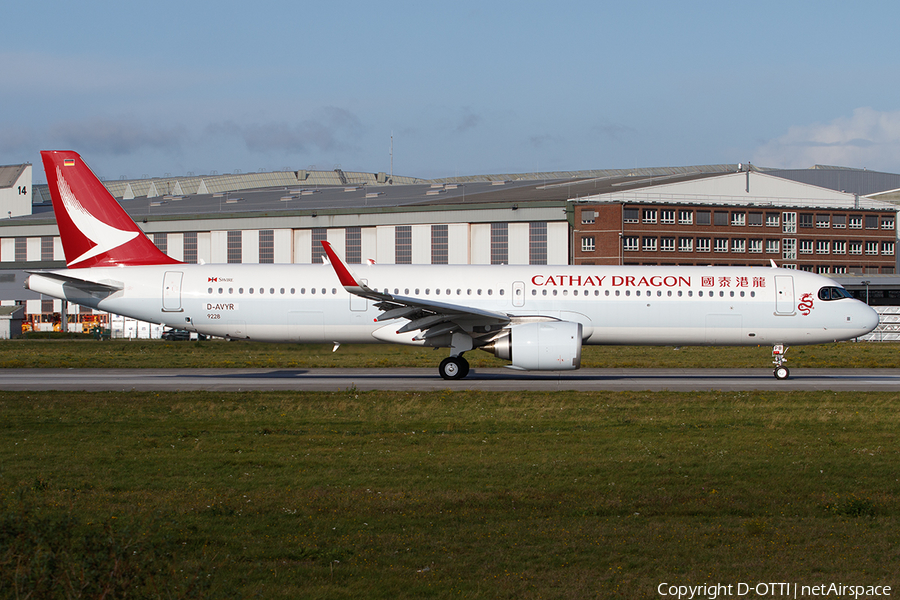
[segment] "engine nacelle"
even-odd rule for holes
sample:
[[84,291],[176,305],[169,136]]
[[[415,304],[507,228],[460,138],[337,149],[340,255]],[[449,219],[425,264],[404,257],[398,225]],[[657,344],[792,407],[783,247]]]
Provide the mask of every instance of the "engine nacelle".
[[512,367],[525,370],[573,370],[581,367],[582,327],[580,323],[564,321],[547,321],[514,325],[502,336],[481,349],[492,353],[499,358],[512,361]]

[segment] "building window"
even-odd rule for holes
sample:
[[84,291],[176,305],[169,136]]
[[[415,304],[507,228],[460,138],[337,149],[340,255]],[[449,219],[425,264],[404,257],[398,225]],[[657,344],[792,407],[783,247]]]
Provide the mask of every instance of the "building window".
[[345,229],[345,259],[348,264],[361,264],[362,260],[361,227],[349,227]]
[[748,251],[751,253],[763,253],[763,239],[750,239],[748,245]]
[[830,242],[827,240],[816,240],[816,254],[830,254]]
[[152,240],[155,246],[163,253],[167,253],[167,239],[168,237],[166,233],[152,233]]
[[321,242],[327,241],[327,228],[313,228],[311,232],[311,258],[313,264],[320,264],[325,262],[325,251]]
[[696,211],[697,221],[697,225],[711,225],[711,215],[710,211]]
[[623,223],[639,223],[639,208],[623,208]]
[[882,255],[889,256],[893,256],[895,252],[895,242],[891,241],[882,242]]
[[732,239],[731,244],[731,251],[737,253],[744,253],[746,250],[746,240],[742,239]]
[[14,257],[16,262],[25,262],[27,259],[27,237],[15,237],[15,244]]
[[840,229],[846,228],[847,219],[847,215],[832,215],[832,227],[835,228],[842,228]]
[[714,220],[713,224],[716,226],[727,226],[729,222],[728,217],[728,211],[715,211],[713,216]]
[[642,238],[642,250],[645,252],[655,252],[657,249],[657,238],[650,236],[646,236]]
[[448,224],[431,225],[431,264],[448,264]]
[[879,215],[865,215],[865,229],[878,229],[879,225]]
[[227,263],[242,263],[242,231],[227,231]]
[[592,210],[581,210],[581,224],[594,224],[596,217],[596,212]]
[[729,242],[728,238],[716,238],[714,242],[714,248],[715,252],[723,253],[728,252],[729,246]]
[[847,274],[847,267],[845,266],[834,266],[832,269],[832,273],[835,274]]
[[777,213],[765,213],[765,225],[768,227],[779,227],[780,223],[779,214]]
[[711,238],[697,238],[696,243],[697,241],[697,252],[710,252],[711,248]]
[[887,230],[895,230],[895,216],[885,216],[881,218],[881,228]]
[[660,212],[660,224],[675,224],[675,209],[662,209]]
[[832,244],[832,252],[835,254],[846,254],[846,241],[834,241]]
[[830,215],[818,215],[818,213],[815,217],[815,228],[830,228]]
[[849,244],[849,255],[862,255],[862,241],[850,241]]
[[595,240],[594,236],[583,236],[581,239],[581,248],[582,252],[595,252]]
[[547,222],[529,222],[529,264],[536,265],[547,265]]
[[748,226],[763,226],[763,213],[759,212],[749,212],[748,215]]
[[862,215],[849,215],[849,229],[862,229]]
[[687,237],[679,238],[679,252],[693,252],[693,238]]
[[655,224],[657,221],[657,209],[643,209],[643,217],[642,219],[643,223],[651,224]]
[[639,250],[639,238],[636,236],[623,236],[623,250],[631,252]]
[[799,250],[800,254],[813,254],[813,240],[804,239],[799,241]]
[[817,273],[822,275],[829,274],[830,272],[830,267],[826,266],[821,266],[817,267]]
[[782,215],[782,233],[791,234],[795,234],[797,230],[797,212],[783,212]]
[[198,261],[198,237],[197,232],[185,232],[183,235],[183,262],[190,264],[196,264]]
[[41,261],[54,261],[54,237],[50,236],[43,236],[41,239]]
[[766,253],[772,254],[776,254],[780,253],[780,244],[779,240],[775,239],[767,239],[765,243]]
[[876,241],[866,241],[866,249],[865,251],[866,255],[878,255],[879,249],[879,243]]
[[689,210],[679,210],[679,225],[693,225],[693,211]]
[[796,260],[797,256],[797,240],[794,238],[782,238],[782,255],[783,259],[788,260]]
[[259,242],[258,246],[259,258],[259,263],[268,264],[274,263],[274,229],[259,230]]
[[660,237],[660,250],[664,252],[675,252],[675,237]]
[[411,226],[395,226],[395,264],[412,264],[412,230]]
[[799,216],[798,224],[800,228],[813,228],[813,214],[809,213],[800,213]]
[[731,226],[745,226],[746,222],[746,214],[743,212],[731,212]]
[[508,264],[508,223],[491,223],[491,264]]

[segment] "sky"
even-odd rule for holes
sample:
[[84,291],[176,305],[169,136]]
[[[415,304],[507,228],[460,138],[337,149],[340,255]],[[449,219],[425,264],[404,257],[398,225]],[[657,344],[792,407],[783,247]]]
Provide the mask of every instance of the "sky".
[[39,152],[45,149],[76,149],[99,176],[110,179],[301,169],[390,172],[400,175],[428,178],[497,173],[672,166],[749,162],[764,167],[801,168],[824,164],[900,173],[900,53],[895,30],[900,18],[900,2],[762,1],[747,3],[692,1],[428,1],[321,2],[267,0],[203,2],[160,0],[150,3],[45,0],[4,6],[4,33],[0,38],[0,164],[34,163],[34,183],[45,182]]

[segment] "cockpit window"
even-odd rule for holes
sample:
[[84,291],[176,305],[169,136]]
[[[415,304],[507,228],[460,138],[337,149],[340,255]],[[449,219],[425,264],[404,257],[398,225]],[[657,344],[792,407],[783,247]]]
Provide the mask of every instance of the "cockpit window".
[[853,298],[848,291],[841,287],[824,287],[819,289],[818,295],[819,299],[827,301],[830,300],[836,300],[844,298]]

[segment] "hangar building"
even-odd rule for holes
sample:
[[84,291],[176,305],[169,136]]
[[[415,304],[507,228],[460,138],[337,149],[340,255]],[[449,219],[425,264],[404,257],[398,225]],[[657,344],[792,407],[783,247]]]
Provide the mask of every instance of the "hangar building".
[[[175,177],[106,182],[107,187],[156,245],[174,258],[186,262],[227,263],[311,263],[323,261],[320,240],[329,240],[349,263],[446,264],[684,264],[766,265],[773,259],[780,265],[860,280],[854,285],[874,291],[871,280],[896,278],[896,204],[874,198],[900,188],[900,176],[887,175],[866,195],[796,180],[799,175],[735,164],[703,166],[476,176],[432,181],[374,173],[306,170],[262,173]],[[11,216],[0,220],[0,302],[5,305],[25,304],[25,329],[56,329],[66,321],[70,330],[83,330],[107,318],[52,299],[44,299],[22,287],[28,270],[62,268],[65,264],[46,184],[33,188],[29,207],[12,212],[14,199],[0,194],[0,208]],[[0,168],[28,178],[14,185],[31,187],[31,164]],[[138,326],[134,335],[155,335],[159,330]],[[895,286],[900,306],[900,284],[886,283],[885,299]]]

